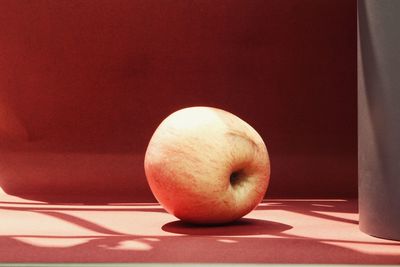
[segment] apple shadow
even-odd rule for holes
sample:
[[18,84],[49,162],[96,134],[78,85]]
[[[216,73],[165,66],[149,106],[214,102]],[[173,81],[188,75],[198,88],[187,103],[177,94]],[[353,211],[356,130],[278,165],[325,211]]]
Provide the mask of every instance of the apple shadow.
[[208,226],[198,225],[187,223],[179,220],[171,222],[164,224],[161,228],[163,231],[176,234],[193,235],[216,236],[236,236],[251,235],[274,234],[280,233],[289,230],[293,228],[292,226],[285,224],[266,220],[246,218],[242,218],[232,223],[228,224],[212,226]]

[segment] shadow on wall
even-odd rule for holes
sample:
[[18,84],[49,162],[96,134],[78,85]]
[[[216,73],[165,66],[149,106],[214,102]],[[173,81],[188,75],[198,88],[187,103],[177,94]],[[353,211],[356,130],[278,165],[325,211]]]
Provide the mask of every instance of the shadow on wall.
[[[376,255],[364,253],[329,243],[345,243],[357,245],[357,242],[303,237],[285,233],[293,227],[282,223],[258,219],[242,219],[235,223],[223,226],[211,227],[199,227],[175,221],[160,225],[162,231],[153,235],[127,234],[122,231],[116,230],[115,225],[123,225],[113,220],[114,226],[95,223],[81,215],[66,214],[66,211],[75,210],[76,207],[49,207],[33,204],[29,207],[10,206],[3,203],[0,207],[5,210],[40,214],[54,218],[73,227],[78,227],[93,234],[83,235],[32,235],[26,234],[8,235],[4,233],[0,238],[0,258],[2,262],[194,262],[225,263],[369,263],[373,264],[394,263],[400,263],[398,255]],[[134,205],[129,207],[121,207],[105,206],[101,208],[88,207],[88,211],[109,212],[129,212],[131,220],[124,223],[134,223],[135,212],[147,212],[156,216],[165,214],[157,205],[136,208]],[[311,201],[301,209],[306,214],[312,214],[316,211],[322,210],[339,211],[354,213],[346,208],[346,202],[323,203]],[[264,205],[273,210],[279,210],[283,208],[288,211],[299,212],[282,202],[283,205]],[[381,245],[399,245],[399,243],[362,242],[360,244]],[[148,225],[156,223],[145,219],[146,225],[141,226],[141,231],[145,232]],[[87,206],[78,208],[86,210]],[[331,205],[324,207],[320,205]]]
[[28,141],[29,137],[26,129],[23,124],[17,116],[12,108],[8,104],[0,94],[0,144],[6,142],[15,142],[22,141],[20,142]]
[[104,203],[120,201],[154,202],[155,200],[147,184],[144,172],[142,155],[133,154],[72,152],[49,152],[30,147],[26,147],[25,151],[0,151],[0,187],[8,194],[53,203],[69,203],[73,202],[82,203],[102,202]]
[[73,138],[61,140],[54,140],[50,139],[29,141],[28,134],[13,112],[0,102],[0,187],[6,194],[49,202],[77,202],[82,203],[101,202],[105,203],[120,201],[155,202],[154,198],[148,187],[144,172],[143,161],[143,154],[133,153],[134,142],[127,137],[121,141],[117,138],[108,140],[101,139]]
[[136,147],[134,137],[117,135],[102,137],[101,135],[52,137],[32,140],[29,135],[23,123],[18,117],[4,95],[0,94],[0,187],[5,193],[38,200],[52,202],[77,202],[81,203],[119,201],[146,201],[151,202],[156,201],[147,185],[143,167],[143,157],[141,153],[134,153]]

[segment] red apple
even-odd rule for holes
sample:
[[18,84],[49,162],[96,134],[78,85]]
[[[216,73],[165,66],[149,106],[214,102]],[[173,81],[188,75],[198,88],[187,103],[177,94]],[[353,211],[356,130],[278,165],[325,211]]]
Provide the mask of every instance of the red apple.
[[145,156],[144,166],[147,179],[151,189],[156,198],[167,211],[183,221],[199,224],[221,224],[231,222],[238,219],[252,211],[262,200],[268,187],[270,172],[270,164],[267,149],[260,135],[248,124],[238,117],[224,110],[208,107],[190,107],[175,112],[166,118],[158,127],[150,140]]

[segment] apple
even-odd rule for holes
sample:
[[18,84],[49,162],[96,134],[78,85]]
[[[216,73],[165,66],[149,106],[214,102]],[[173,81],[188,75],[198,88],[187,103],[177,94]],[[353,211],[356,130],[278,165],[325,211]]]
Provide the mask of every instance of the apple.
[[210,107],[190,107],[176,111],[163,120],[152,136],[146,151],[144,163],[145,173],[150,187],[155,197],[167,211],[183,221],[196,224],[223,224],[237,220],[252,211],[263,199],[269,183],[270,171],[270,163],[267,149],[260,135],[247,123],[238,117],[224,110]]

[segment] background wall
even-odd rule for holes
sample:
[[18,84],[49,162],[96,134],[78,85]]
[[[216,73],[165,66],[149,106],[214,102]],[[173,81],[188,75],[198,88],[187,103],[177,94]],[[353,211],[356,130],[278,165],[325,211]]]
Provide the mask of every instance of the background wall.
[[272,197],[288,197],[357,196],[356,85],[356,1],[349,0],[189,1],[178,0],[170,1],[141,0],[131,1],[21,1],[1,0],[0,5],[0,184],[4,191],[13,194],[85,194],[130,195],[139,199],[151,199],[142,168],[143,155],[151,135],[163,118],[177,109],[194,105],[208,105],[228,110],[249,122],[262,135],[270,152],[272,167],[271,185],[268,194]]

